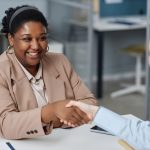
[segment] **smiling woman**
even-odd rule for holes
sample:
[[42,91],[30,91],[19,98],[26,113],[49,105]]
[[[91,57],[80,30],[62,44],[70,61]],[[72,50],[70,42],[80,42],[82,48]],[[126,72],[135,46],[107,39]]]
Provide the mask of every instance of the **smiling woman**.
[[95,105],[96,101],[93,95],[84,84],[71,66],[70,62],[68,60],[64,55],[47,52],[48,46],[47,39],[48,25],[46,20],[42,13],[36,7],[24,5],[14,8],[10,8],[5,12],[6,14],[2,21],[2,28],[1,32],[5,34],[10,44],[8,48],[0,57],[0,128],[0,136],[10,139],[31,138],[51,133],[52,128],[61,127],[64,125],[59,120],[62,119],[68,121],[70,127],[78,126],[89,121],[89,117],[77,107],[66,108],[65,105],[71,100],[76,100]]
[[37,71],[38,68],[36,67],[35,66],[40,63],[40,60],[43,54],[47,51],[47,47],[48,45],[46,35],[47,31],[45,27],[39,22],[29,21],[29,22],[22,24],[21,28],[15,33],[15,37],[10,34],[8,34],[8,37],[10,45],[15,49],[15,54],[17,58],[21,63],[32,75],[36,75]]

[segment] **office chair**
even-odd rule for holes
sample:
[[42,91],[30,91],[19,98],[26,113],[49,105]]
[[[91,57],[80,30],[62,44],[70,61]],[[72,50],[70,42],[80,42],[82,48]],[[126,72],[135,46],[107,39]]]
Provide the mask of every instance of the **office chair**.
[[140,45],[139,44],[135,45],[131,45],[123,49],[123,50],[131,56],[132,56],[136,58],[135,71],[135,84],[125,88],[111,93],[111,97],[113,98],[124,95],[129,94],[134,92],[138,92],[144,94],[145,92],[145,85],[142,84],[142,57],[145,51],[145,49],[144,45]]

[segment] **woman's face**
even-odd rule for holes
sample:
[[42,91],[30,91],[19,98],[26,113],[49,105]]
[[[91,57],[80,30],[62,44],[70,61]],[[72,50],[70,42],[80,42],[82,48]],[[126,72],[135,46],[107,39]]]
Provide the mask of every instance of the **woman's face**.
[[13,46],[15,53],[16,57],[25,68],[32,67],[37,67],[37,66],[40,62],[40,60],[43,54],[47,51],[47,46],[48,44],[47,39],[47,35],[46,37],[47,32],[46,28],[39,22],[36,22],[30,21],[25,23],[24,23],[14,35],[14,36],[9,35],[9,41],[11,46]]

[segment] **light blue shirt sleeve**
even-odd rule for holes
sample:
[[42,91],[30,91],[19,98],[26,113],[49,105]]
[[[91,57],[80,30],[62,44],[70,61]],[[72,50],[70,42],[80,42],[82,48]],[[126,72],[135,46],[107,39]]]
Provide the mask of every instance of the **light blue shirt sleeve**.
[[94,123],[100,127],[121,138],[122,139],[123,139],[135,148],[139,150],[150,150],[150,122],[148,121],[143,121],[134,119],[130,119],[132,120],[123,117],[103,107],[100,107],[100,108],[96,114],[95,118],[94,119]]

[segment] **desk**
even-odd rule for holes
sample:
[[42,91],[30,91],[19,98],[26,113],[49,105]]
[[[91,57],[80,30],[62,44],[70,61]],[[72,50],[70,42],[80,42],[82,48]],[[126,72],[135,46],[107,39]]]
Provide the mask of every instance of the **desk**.
[[55,129],[50,135],[42,137],[32,139],[18,140],[8,140],[0,139],[0,149],[5,150],[10,150],[5,143],[5,142],[9,142],[13,145],[16,150],[101,150],[124,150],[124,148],[119,144],[118,143],[118,138],[114,136],[102,134],[98,133],[90,132],[90,125],[84,125],[79,127],[71,129]]
[[[98,15],[94,15],[93,18],[93,27],[95,31],[102,32],[114,31],[127,30],[134,30],[141,29],[146,27],[146,16],[131,16],[117,17],[113,18],[115,17],[98,18],[100,17]],[[124,21],[132,23],[134,23],[133,25],[129,25],[122,23],[115,23],[115,21],[119,21],[117,20],[124,22]]]
[[[100,98],[102,97],[103,89],[103,63],[104,43],[104,35],[106,32],[110,32],[114,31],[116,32],[132,30],[132,31],[135,30],[146,29],[146,17],[144,16],[132,16],[128,17],[108,18],[104,18],[100,19],[98,15],[94,15],[93,20],[93,28],[96,34],[95,34],[96,36],[98,48],[97,55],[97,70],[98,70],[97,74],[98,78],[97,85],[97,97]],[[134,24],[130,25],[129,25],[121,23],[115,23],[116,20],[130,22]]]

